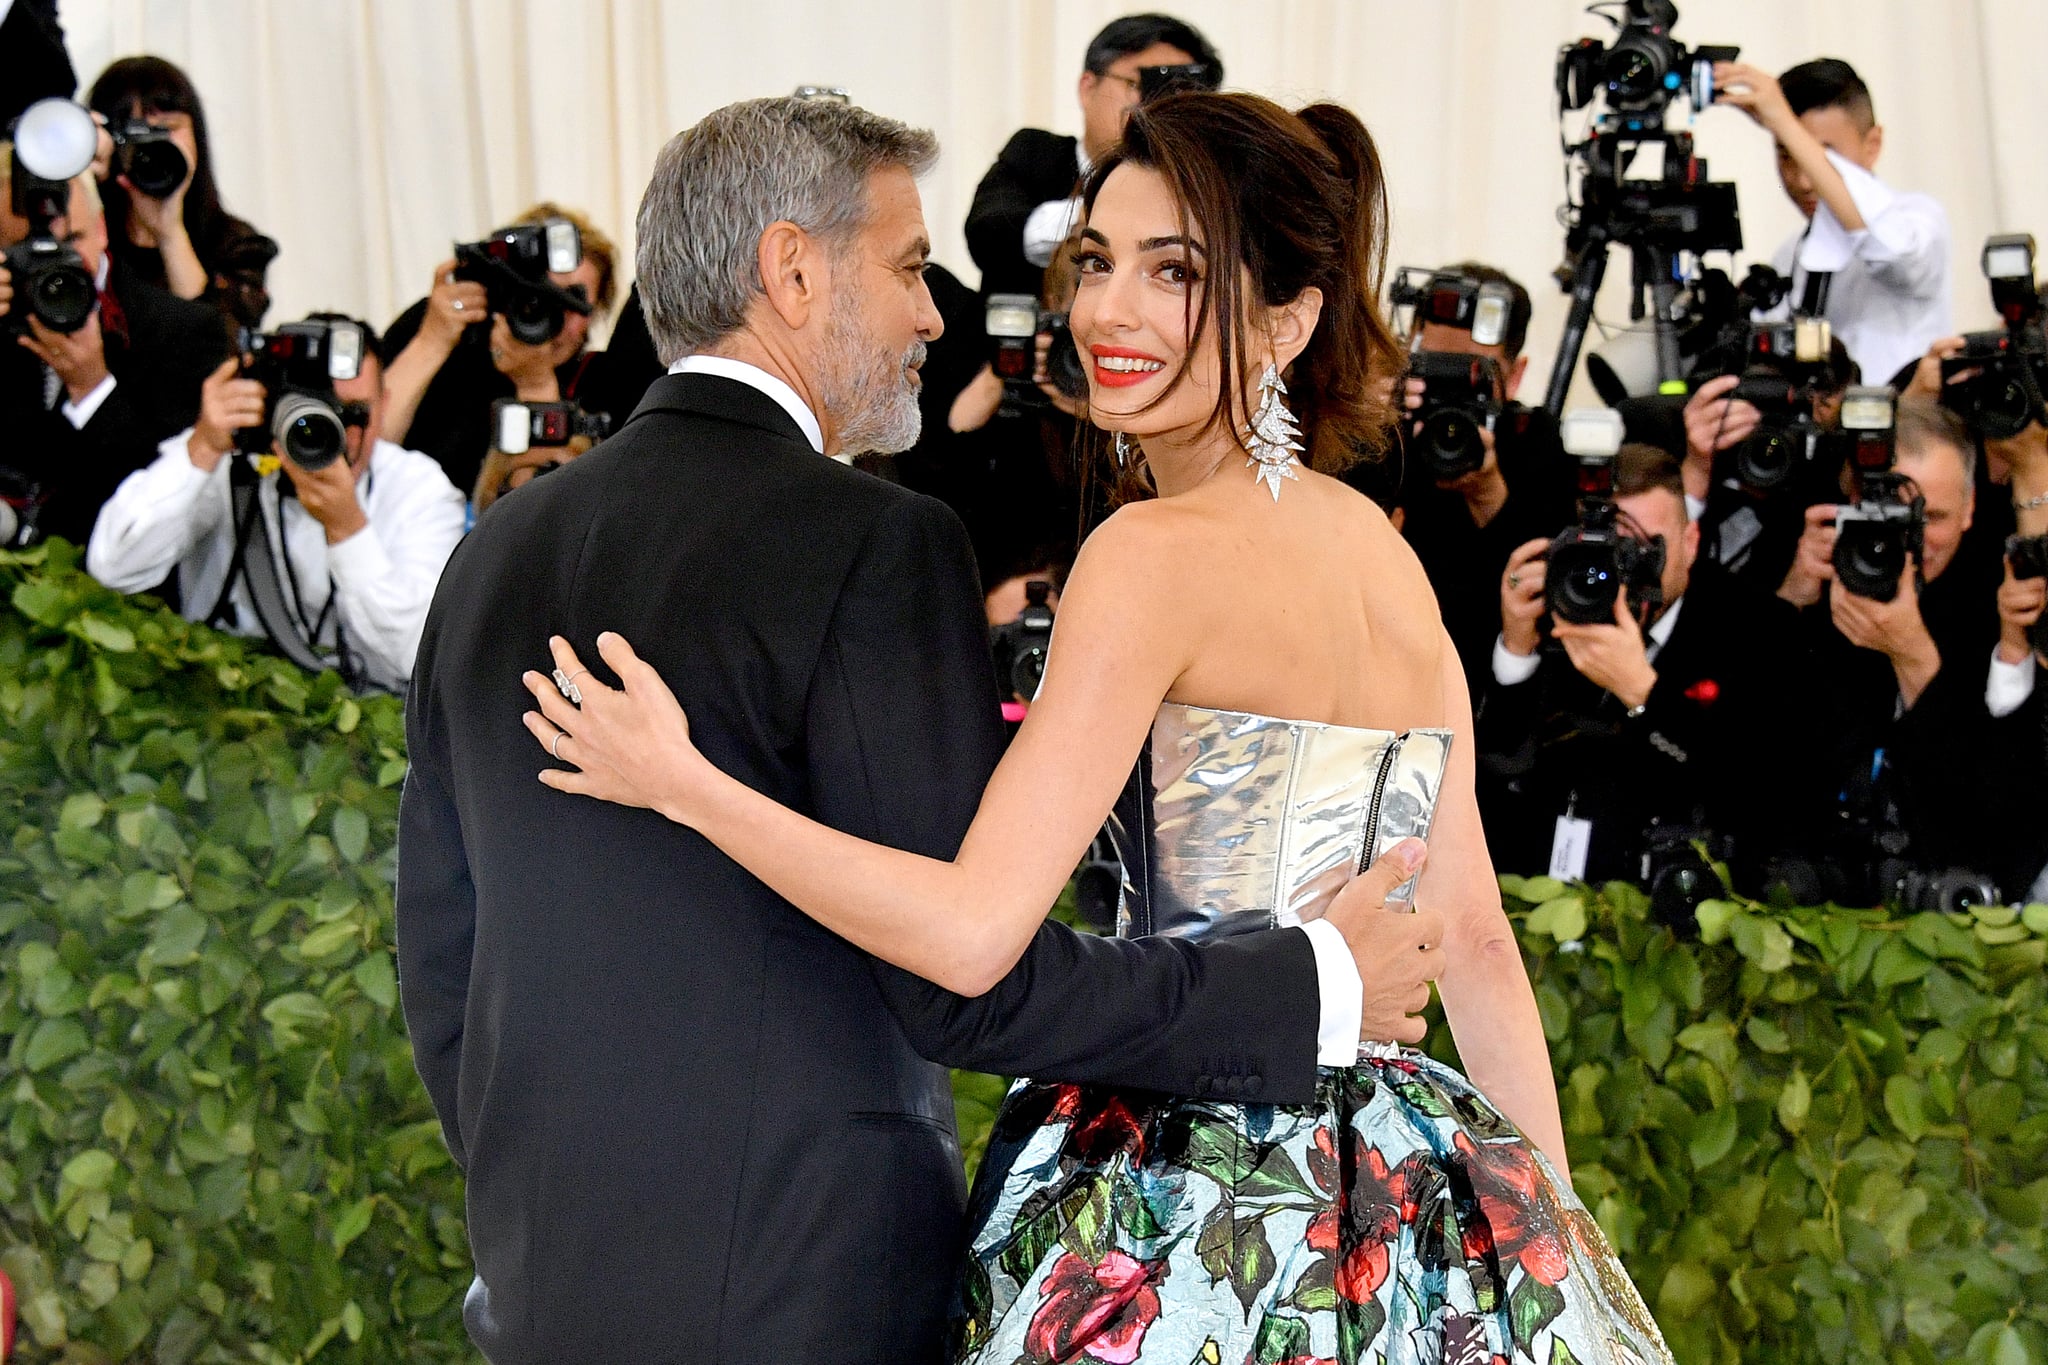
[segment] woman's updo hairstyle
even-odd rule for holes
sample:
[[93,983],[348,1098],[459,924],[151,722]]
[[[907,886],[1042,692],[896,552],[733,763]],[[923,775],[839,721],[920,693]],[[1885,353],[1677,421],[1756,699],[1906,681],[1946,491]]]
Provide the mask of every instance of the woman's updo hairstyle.
[[[1250,315],[1255,308],[1284,306],[1312,286],[1321,290],[1324,304],[1313,336],[1287,373],[1287,402],[1301,423],[1307,464],[1332,475],[1383,449],[1394,420],[1390,382],[1406,362],[1379,308],[1389,218],[1381,162],[1371,135],[1353,113],[1333,103],[1314,104],[1295,114],[1255,94],[1202,92],[1171,95],[1131,111],[1121,144],[1092,169],[1083,188],[1084,212],[1090,212],[1103,185],[1115,168],[1129,163],[1161,175],[1179,207],[1181,232],[1204,245],[1208,265],[1203,290],[1189,295],[1188,350],[1191,355],[1211,326],[1216,327],[1223,390],[1211,420],[1239,433],[1250,424],[1236,377],[1257,362]],[[1241,267],[1254,297],[1241,297],[1244,282],[1234,265]],[[1168,391],[1186,379],[1185,364]]]

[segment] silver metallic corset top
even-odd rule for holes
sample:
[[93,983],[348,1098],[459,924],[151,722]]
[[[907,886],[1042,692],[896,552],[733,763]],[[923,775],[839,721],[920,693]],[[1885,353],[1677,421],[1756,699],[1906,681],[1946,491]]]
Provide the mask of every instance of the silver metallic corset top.
[[1124,938],[1158,933],[1201,938],[1297,924],[1320,917],[1338,890],[1363,867],[1403,838],[1428,836],[1452,740],[1448,730],[1416,729],[1401,734],[1168,703],[1162,705],[1137,769],[1108,825],[1125,872],[1118,928]]

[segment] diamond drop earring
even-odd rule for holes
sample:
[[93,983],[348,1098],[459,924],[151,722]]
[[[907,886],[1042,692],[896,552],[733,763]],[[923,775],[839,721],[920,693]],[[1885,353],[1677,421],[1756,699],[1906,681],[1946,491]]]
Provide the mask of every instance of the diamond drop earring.
[[1113,435],[1113,450],[1117,467],[1122,470],[1129,465],[1135,452],[1135,446],[1126,433],[1119,431]]
[[1252,419],[1250,435],[1243,442],[1249,456],[1247,464],[1254,469],[1254,480],[1266,482],[1276,503],[1279,495],[1281,479],[1298,480],[1296,472],[1300,463],[1296,455],[1302,448],[1298,440],[1300,432],[1294,416],[1280,399],[1287,391],[1275,365],[1269,364],[1260,381],[1261,401]]

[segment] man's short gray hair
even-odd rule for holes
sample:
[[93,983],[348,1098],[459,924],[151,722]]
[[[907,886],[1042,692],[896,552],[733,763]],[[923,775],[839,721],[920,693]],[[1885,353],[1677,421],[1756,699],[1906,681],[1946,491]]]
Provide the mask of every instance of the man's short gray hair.
[[867,222],[867,180],[877,170],[897,165],[921,176],[938,158],[935,135],[856,107],[827,100],[780,97],[739,102],[719,109],[670,140],[660,153],[637,217],[637,274],[645,317],[657,352],[665,366],[742,328],[749,306],[763,291],[757,256],[760,237],[770,224],[784,220],[839,246]]

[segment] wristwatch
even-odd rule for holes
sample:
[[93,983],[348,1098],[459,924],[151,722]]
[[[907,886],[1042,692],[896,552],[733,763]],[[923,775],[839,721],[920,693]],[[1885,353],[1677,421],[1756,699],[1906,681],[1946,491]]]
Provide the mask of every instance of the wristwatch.
[[1629,720],[1636,720],[1645,714],[1648,708],[1647,698],[1644,702],[1628,707],[1625,712],[1625,718]]

